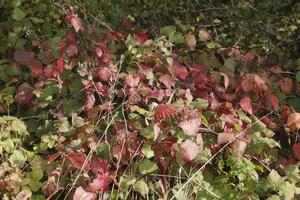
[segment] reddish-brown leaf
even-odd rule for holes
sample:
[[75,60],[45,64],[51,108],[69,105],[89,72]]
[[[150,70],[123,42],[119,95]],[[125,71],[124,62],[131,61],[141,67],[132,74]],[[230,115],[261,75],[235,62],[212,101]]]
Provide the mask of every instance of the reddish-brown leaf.
[[300,143],[297,143],[293,145],[292,150],[294,155],[297,160],[300,160]]
[[278,97],[272,94],[268,94],[266,97],[267,104],[271,107],[272,110],[277,111],[279,108],[279,101]]
[[69,152],[67,155],[67,157],[70,161],[73,167],[78,168],[76,169],[81,169],[85,161],[86,157],[84,153],[80,152]]
[[16,98],[16,101],[20,104],[27,105],[31,104],[32,101],[34,96],[33,91],[33,87],[28,83],[26,82],[22,84],[18,87]]
[[188,139],[189,140],[185,140],[180,146],[180,150],[182,157],[185,162],[189,162],[196,158],[200,150],[199,149],[198,145],[194,142],[193,141]]
[[43,73],[43,69],[42,64],[39,60],[35,59],[31,62],[30,66],[31,74],[31,76],[34,78],[39,78]]
[[48,162],[50,163],[56,160],[61,154],[62,153],[59,152],[55,153],[48,155]]
[[159,80],[164,84],[166,88],[171,89],[172,86],[175,86],[175,82],[172,77],[168,74],[164,74],[166,75],[161,76]]
[[90,166],[91,171],[96,174],[104,174],[108,172],[109,172],[109,166],[107,161],[101,158],[96,156],[92,156]]
[[279,81],[278,82],[278,83],[280,87],[281,91],[287,95],[288,95],[292,92],[293,86],[293,82],[291,78],[284,78]]
[[16,62],[22,65],[24,65],[29,66],[30,64],[34,58],[35,57],[35,53],[31,51],[20,50],[16,50],[14,53],[14,58]]
[[76,32],[78,32],[82,27],[82,23],[81,19],[76,15],[74,13],[71,17],[71,21],[70,21]]
[[157,106],[154,116],[154,119],[155,123],[158,123],[165,120],[169,119],[174,113],[175,115],[176,109],[171,105],[161,105]]
[[78,50],[77,46],[73,44],[71,44],[67,46],[66,49],[66,53],[68,57],[71,57],[77,54]]
[[246,96],[242,97],[239,104],[244,111],[250,113],[248,114],[253,114],[253,110],[252,108],[251,101],[250,97]]
[[174,71],[173,73],[179,78],[183,80],[185,80],[186,77],[188,72],[186,67],[180,64],[178,61],[174,60],[173,63],[172,70]]

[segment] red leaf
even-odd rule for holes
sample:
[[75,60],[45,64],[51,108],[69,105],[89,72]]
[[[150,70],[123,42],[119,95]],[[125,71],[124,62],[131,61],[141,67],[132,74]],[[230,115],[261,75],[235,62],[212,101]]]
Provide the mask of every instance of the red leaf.
[[279,81],[278,82],[278,83],[280,86],[281,91],[287,95],[291,93],[293,88],[293,82],[291,78],[284,78]]
[[136,32],[135,34],[134,32],[134,38],[141,44],[143,44],[146,40],[147,42],[148,38],[147,34],[143,33]]
[[70,161],[73,167],[78,168],[76,169],[81,169],[85,161],[86,157],[84,153],[80,152],[69,152],[67,155],[67,157]]
[[14,53],[14,58],[16,62],[22,65],[24,65],[29,66],[30,64],[34,58],[35,57],[35,53],[31,51],[20,50],[16,50]]
[[189,162],[196,158],[200,150],[199,149],[198,145],[194,142],[193,141],[188,139],[189,140],[185,140],[180,146],[180,151],[184,161],[187,162]]
[[62,153],[58,152],[56,153],[55,153],[48,155],[48,162],[50,162],[50,163],[56,160],[61,154]]
[[48,66],[44,69],[45,76],[48,78],[52,78],[57,77],[59,73],[57,71],[55,66],[51,64],[50,65],[46,65]]
[[77,33],[82,27],[82,23],[81,20],[77,15],[73,14],[71,17],[71,21],[70,22],[74,28]]
[[248,114],[252,114],[253,113],[252,104],[251,106],[251,101],[250,97],[246,96],[245,96],[243,97],[242,97],[239,104],[244,111],[250,113]]
[[105,191],[109,188],[109,184],[111,179],[106,175],[103,175],[99,176],[95,179],[87,186],[86,190],[90,192],[96,192],[101,191],[101,192]]
[[228,133],[219,133],[218,135],[217,142],[219,145],[225,143],[233,141],[235,138],[236,137],[232,134]]
[[66,53],[68,57],[71,57],[77,54],[78,50],[77,46],[73,44],[69,45],[66,47]]
[[270,106],[272,110],[277,111],[279,108],[279,100],[277,96],[270,94],[266,96],[266,100],[268,105]]
[[297,143],[293,145],[292,150],[294,155],[297,160],[300,160],[300,143]]
[[186,67],[182,66],[179,62],[174,60],[173,62],[174,62],[172,67],[174,72],[177,77],[183,80],[185,80],[186,77],[188,72]]
[[22,84],[18,87],[16,98],[16,101],[20,104],[27,105],[31,104],[32,100],[34,96],[33,91],[33,89],[29,83],[26,82]]
[[95,100],[96,102],[94,94],[90,92],[87,92],[85,96],[85,109],[88,110],[92,108],[93,108],[94,104],[95,106]]
[[92,156],[90,166],[92,172],[96,174],[104,174],[108,172],[109,172],[109,166],[107,161],[101,158],[96,156]]
[[60,56],[57,61],[56,71],[60,74],[62,72],[64,68],[64,60],[62,56]]
[[155,123],[158,123],[165,120],[170,118],[176,111],[176,110],[173,106],[169,105],[161,105],[157,106],[154,116],[154,119]]
[[93,193],[85,191],[81,186],[77,188],[73,196],[73,200],[96,200],[97,196],[95,193]]
[[139,82],[140,82],[140,78],[138,76],[134,77],[130,74],[126,77],[125,82],[127,82],[125,83],[131,87],[135,87],[138,86]]
[[128,149],[128,147],[126,143],[123,146],[124,139],[123,142],[119,142],[121,143],[113,147],[113,151],[112,151],[115,158],[122,163],[127,163],[130,157],[130,153]]
[[31,62],[30,66],[31,74],[31,76],[34,78],[39,78],[43,73],[43,69],[42,64],[39,60],[35,59]]
[[96,47],[95,50],[96,54],[100,59],[102,57],[103,53],[102,49],[100,48],[102,47]]
[[159,78],[160,82],[161,82],[167,87],[165,88],[171,89],[172,86],[175,86],[175,82],[172,77],[168,74],[166,74]]

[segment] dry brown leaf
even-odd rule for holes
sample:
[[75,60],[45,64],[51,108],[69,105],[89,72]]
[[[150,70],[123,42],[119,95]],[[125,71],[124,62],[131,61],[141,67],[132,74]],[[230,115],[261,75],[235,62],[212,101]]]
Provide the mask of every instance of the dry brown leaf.
[[300,113],[292,113],[288,116],[287,125],[291,130],[295,130],[300,129]]
[[194,50],[196,45],[196,39],[194,35],[189,33],[189,34],[186,35],[185,38],[186,45],[188,46],[189,50]]
[[202,42],[206,42],[210,40],[211,40],[211,36],[208,32],[207,30],[201,29],[200,31],[199,29],[198,37],[199,35],[199,40]]

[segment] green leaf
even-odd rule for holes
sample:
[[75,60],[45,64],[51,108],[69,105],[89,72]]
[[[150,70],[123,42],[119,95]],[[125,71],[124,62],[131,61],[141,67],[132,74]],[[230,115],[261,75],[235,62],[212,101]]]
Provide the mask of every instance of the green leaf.
[[12,165],[15,165],[19,167],[23,167],[23,166],[27,159],[23,153],[23,152],[19,150],[15,150],[12,155],[11,155],[9,159]]
[[154,126],[155,125],[151,124],[149,126],[139,131],[140,135],[141,135],[146,138],[150,140],[153,139],[154,139]]
[[139,167],[138,168],[139,172],[143,175],[151,173],[157,170],[158,170],[158,168],[157,164],[149,160],[143,160],[143,161],[139,163]]
[[9,138],[5,140],[0,142],[0,147],[3,147],[5,151],[9,152],[7,153],[12,153],[14,149],[14,145],[13,141]]
[[198,109],[205,109],[209,106],[209,102],[205,99],[198,98],[196,99],[192,102],[192,104],[193,108]]
[[35,192],[39,191],[40,187],[41,189],[42,183],[41,182],[31,179],[30,178],[30,182],[28,184],[30,188],[33,192]]
[[161,34],[169,36],[172,32],[176,32],[176,27],[174,26],[164,26],[164,27],[160,29]]
[[17,8],[15,8],[12,16],[14,20],[15,18],[16,21],[20,21],[25,18],[26,14],[27,13],[24,13],[21,9]]
[[146,183],[142,180],[138,181],[133,185],[133,190],[139,193],[145,198],[146,194],[147,195],[149,191],[149,189]]
[[207,42],[207,46],[206,44],[207,48],[211,49],[216,48],[220,48],[221,46],[221,45],[215,42],[209,42],[208,44]]
[[150,158],[154,156],[154,151],[152,150],[150,145],[146,144],[144,144],[142,148],[142,153],[148,158]]
[[30,177],[35,180],[38,181],[42,179],[43,175],[43,171],[39,168],[33,168],[31,172],[30,173]]

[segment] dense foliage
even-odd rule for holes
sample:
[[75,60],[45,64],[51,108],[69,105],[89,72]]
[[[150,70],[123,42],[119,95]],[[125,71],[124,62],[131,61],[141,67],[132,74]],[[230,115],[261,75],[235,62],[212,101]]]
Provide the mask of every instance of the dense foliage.
[[0,148],[1,155],[0,172],[0,199],[72,199],[76,200],[115,199],[298,199],[300,194],[300,72],[299,43],[300,3],[291,0],[239,1],[146,1],[138,0],[100,1],[82,1],[0,0],[1,11],[0,16]]

